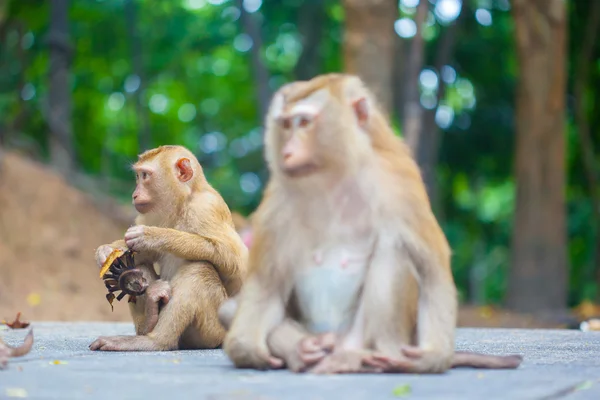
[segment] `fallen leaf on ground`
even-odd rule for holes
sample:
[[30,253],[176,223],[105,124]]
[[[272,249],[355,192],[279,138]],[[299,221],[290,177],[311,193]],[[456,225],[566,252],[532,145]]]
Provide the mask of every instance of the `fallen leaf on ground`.
[[27,300],[28,304],[32,307],[38,306],[41,302],[41,297],[39,293],[31,293],[27,296]]
[[577,316],[581,319],[588,319],[600,315],[600,305],[594,303],[588,300],[585,300],[577,306],[573,308],[573,310]]
[[407,395],[411,393],[411,388],[409,384],[403,384],[405,385],[400,385],[395,387],[392,392],[394,396],[399,397]]
[[16,313],[16,317],[13,322],[6,322],[4,319],[3,323],[12,329],[22,329],[27,328],[30,324],[29,322],[25,321],[20,321],[21,312]]
[[589,389],[589,388],[593,386],[594,382],[595,381],[589,380],[588,380],[581,383],[576,387],[576,391]]
[[60,365],[67,364],[69,363],[65,361],[55,360],[51,362],[49,363],[51,364],[56,365]]
[[494,316],[495,312],[493,308],[489,306],[482,306],[480,307],[479,308],[479,314],[482,318],[489,319]]
[[20,398],[26,398],[27,396],[27,392],[25,389],[21,388],[7,388],[5,393],[7,397]]

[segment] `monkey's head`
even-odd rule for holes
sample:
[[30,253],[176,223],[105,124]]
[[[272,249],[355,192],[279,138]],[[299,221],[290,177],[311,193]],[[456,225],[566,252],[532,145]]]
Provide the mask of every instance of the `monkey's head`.
[[177,202],[187,199],[195,191],[200,189],[204,181],[203,171],[196,157],[187,149],[181,146],[162,146],[139,154],[138,160],[133,166],[136,178],[136,187],[132,195],[133,204],[140,214],[147,214],[153,212],[169,212],[173,207],[177,206]]
[[266,120],[266,158],[272,173],[276,174],[281,173],[288,178],[298,178],[326,172],[340,172],[351,173],[361,166],[371,150],[368,125],[372,112],[373,97],[358,77],[344,74],[329,74],[320,76],[308,81],[298,81],[284,86],[277,91],[272,100]]

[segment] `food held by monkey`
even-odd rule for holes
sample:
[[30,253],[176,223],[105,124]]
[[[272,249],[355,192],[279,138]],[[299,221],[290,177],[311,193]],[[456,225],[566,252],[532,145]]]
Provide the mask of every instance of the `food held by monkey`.
[[134,252],[130,250],[124,251],[120,249],[114,249],[104,263],[100,271],[100,278],[102,278],[108,291],[106,296],[107,300],[113,309],[113,302],[115,298],[119,301],[126,295],[129,295],[128,302],[136,302],[137,296],[143,295],[148,287],[148,282],[144,277],[143,271],[135,266]]
[[[136,175],[136,188],[132,196],[138,214],[135,225],[127,230],[124,239],[99,247],[96,252],[96,265],[112,268],[108,286],[116,290],[124,289],[123,276],[131,277],[128,290],[143,291],[129,305],[136,332],[136,336],[100,337],[89,346],[92,350],[115,351],[145,351],[193,348],[215,348],[221,345],[225,332],[218,320],[218,308],[227,298],[238,294],[246,273],[247,249],[235,230],[230,210],[220,195],[206,180],[200,163],[188,149],[180,146],[162,146],[141,154],[133,168]],[[124,260],[124,266],[117,265]],[[155,268],[159,268],[160,276]]]
[[287,367],[292,370],[319,373],[363,372],[400,372],[441,373],[452,367],[515,368],[521,363],[521,356],[496,356],[454,351],[457,310],[457,295],[450,264],[450,247],[432,211],[419,170],[404,142],[394,134],[372,95],[357,76],[329,74],[283,86],[274,96],[266,120],[265,155],[270,173],[270,179],[261,202],[253,217],[253,240],[249,256],[249,274],[240,294],[223,305],[219,313],[220,321],[228,329],[223,348],[236,367],[258,369]]

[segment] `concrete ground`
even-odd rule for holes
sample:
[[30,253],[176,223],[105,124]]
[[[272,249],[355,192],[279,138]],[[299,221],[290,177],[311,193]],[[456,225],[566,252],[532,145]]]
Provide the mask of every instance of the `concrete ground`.
[[[461,369],[435,376],[393,374],[318,376],[277,371],[265,372],[234,369],[221,350],[163,352],[159,353],[110,353],[88,351],[88,345],[99,335],[132,334],[132,324],[102,323],[33,323],[35,342],[32,352],[24,357],[11,360],[6,370],[0,370],[0,399],[24,397],[35,399],[142,399],[153,398],[225,400],[232,399],[463,399],[600,399],[600,332],[543,330],[458,329],[457,349],[499,354],[520,353],[526,358],[518,370],[490,371]],[[10,345],[19,345],[28,330],[3,330],[0,334]]]

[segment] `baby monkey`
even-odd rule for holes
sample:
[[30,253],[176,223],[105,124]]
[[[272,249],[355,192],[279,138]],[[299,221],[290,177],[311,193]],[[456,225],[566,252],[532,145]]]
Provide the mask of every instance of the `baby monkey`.
[[[215,348],[221,345],[225,332],[218,319],[218,307],[230,296],[237,294],[246,275],[247,249],[234,227],[230,210],[220,195],[206,180],[201,166],[196,157],[186,148],[179,146],[163,146],[142,153],[133,167],[137,184],[132,196],[138,215],[135,226],[128,229],[123,239],[99,247],[96,252],[97,265],[101,266],[114,249],[134,249],[136,266],[143,271],[143,277],[149,285],[145,293],[129,304],[137,336],[100,337],[90,345],[90,350],[117,351],[151,351],[184,349]],[[155,269],[155,263],[159,267],[160,276]]]
[[382,372],[441,373],[452,367],[517,368],[523,358],[517,355],[504,357],[454,351],[457,313],[457,297],[450,264],[450,247],[432,211],[419,170],[404,142],[395,135],[369,91],[358,77],[341,74],[330,74],[284,86],[274,96],[266,120],[265,155],[270,172],[270,179],[262,201],[253,216],[248,277],[239,295],[227,301],[220,310],[220,320],[228,330],[223,346],[226,353],[237,367],[258,369],[287,367],[292,370],[317,373]]
[[29,353],[32,347],[34,340],[33,334],[33,330],[30,330],[26,336],[24,340],[23,344],[17,347],[12,347],[8,345],[0,338],[0,369],[4,369],[7,365],[9,358],[18,357],[23,356]]

